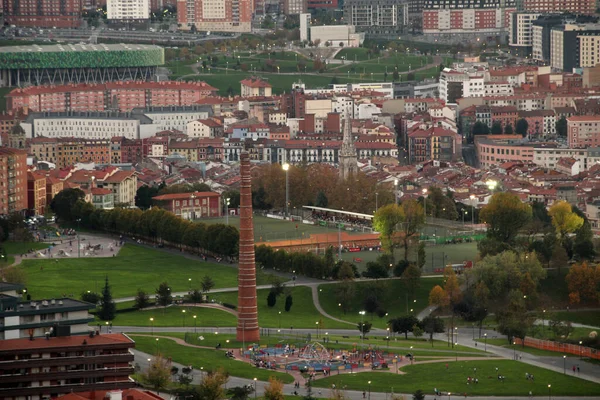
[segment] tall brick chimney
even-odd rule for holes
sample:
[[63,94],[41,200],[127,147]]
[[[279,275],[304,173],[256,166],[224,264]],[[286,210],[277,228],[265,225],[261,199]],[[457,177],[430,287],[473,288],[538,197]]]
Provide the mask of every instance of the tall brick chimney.
[[243,151],[240,156],[241,163],[240,170],[241,179],[240,194],[240,230],[239,253],[238,292],[238,307],[237,340],[242,342],[257,341],[260,339],[258,320],[257,301],[256,276],[253,223],[253,219],[250,162],[248,151]]

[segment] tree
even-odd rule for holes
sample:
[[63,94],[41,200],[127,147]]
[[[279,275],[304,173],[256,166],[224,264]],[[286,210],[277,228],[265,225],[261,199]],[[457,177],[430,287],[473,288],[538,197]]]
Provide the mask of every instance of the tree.
[[335,296],[339,306],[345,314],[351,309],[351,305],[355,295],[355,287],[350,281],[345,281],[335,286]]
[[101,304],[100,309],[98,313],[99,318],[105,321],[110,321],[115,319],[116,313],[116,305],[112,299],[112,296],[109,284],[108,277],[105,277],[105,285],[102,292]]
[[517,195],[511,193],[501,192],[493,195],[487,205],[480,211],[480,220],[484,221],[488,227],[487,234],[488,238],[510,245],[514,244],[515,239],[520,230],[531,220],[532,214],[531,206],[522,202]]
[[500,122],[498,121],[494,121],[491,128],[491,134],[497,135],[498,134],[502,134],[502,126]]
[[515,125],[515,133],[520,135],[524,137],[527,136],[528,132],[528,123],[526,119],[522,118],[518,120],[517,121]]
[[514,130],[512,124],[508,123],[507,123],[504,128],[504,132],[505,134],[510,135],[514,134]]
[[419,288],[420,284],[421,273],[421,269],[414,264],[410,263],[403,273],[402,278],[404,285],[409,297],[414,297],[415,291]]
[[579,260],[592,260],[595,258],[596,254],[593,241],[593,234],[590,222],[584,219],[584,223],[576,232],[575,240],[573,244],[573,249],[574,257]]
[[387,253],[393,256],[394,248],[396,244],[394,237],[396,232],[397,226],[405,220],[404,210],[396,204],[388,204],[378,209],[374,215],[373,226],[376,231],[380,232],[382,244]]
[[444,322],[441,318],[429,315],[430,316],[425,317],[421,323],[422,326],[425,333],[429,334],[429,338],[433,348],[433,335],[436,333],[443,333],[445,330],[445,326]]
[[376,293],[369,293],[368,295],[364,297],[363,304],[364,310],[370,314],[371,314],[371,317],[382,305],[382,304],[379,297]]
[[514,338],[519,338],[524,339],[529,329],[532,327],[536,317],[527,312],[525,300],[523,293],[519,290],[511,290],[507,297],[508,301],[504,303],[504,306],[496,312],[496,320],[498,324],[498,332],[499,332],[507,336],[508,342],[511,343]]
[[69,221],[73,221],[74,219],[72,212],[73,209],[78,200],[83,200],[86,194],[80,189],[73,189],[69,188],[63,190],[56,195],[51,202],[50,207],[56,215],[59,220]]
[[203,299],[203,292],[202,292],[196,288],[191,291],[189,295],[189,300],[193,303],[202,303]]
[[143,377],[144,382],[153,388],[154,390],[158,392],[163,389],[166,388],[170,381],[171,377],[171,363],[160,355],[157,355],[152,361]]
[[472,128],[472,134],[473,136],[480,135],[488,135],[490,132],[488,125],[480,121],[476,121],[473,125]]
[[555,126],[557,135],[560,137],[566,138],[567,136],[567,120],[565,116],[563,115],[562,117],[555,122]]
[[389,275],[389,268],[385,265],[383,265],[377,262],[368,262],[366,265],[366,271],[363,271],[362,276],[366,278],[374,279],[387,278]]
[[165,307],[171,304],[172,303],[172,299],[171,290],[167,282],[165,281],[166,282],[162,282],[156,290],[156,301],[157,305]]
[[[86,292],[82,292],[81,296],[80,296],[82,301],[90,303],[96,305],[100,302],[101,297],[98,293],[90,292],[92,291],[88,291]],[[7,281],[12,283],[15,282],[11,280]]]
[[273,308],[276,304],[277,300],[277,296],[275,292],[272,290],[270,290],[268,295],[267,298],[267,303],[268,307]]
[[425,400],[425,395],[422,390],[418,389],[420,390],[415,391],[412,396],[413,400]]
[[419,324],[419,320],[413,315],[407,315],[395,318],[389,321],[390,329],[392,332],[404,334],[406,339],[408,339],[408,333],[413,331],[413,327]]
[[182,385],[187,387],[188,386],[192,383],[193,379],[193,377],[188,374],[185,374],[183,373],[179,375],[178,379],[178,383]]
[[573,265],[570,269],[566,277],[567,285],[569,292],[569,299],[571,304],[576,304],[581,303],[593,305],[600,303],[600,291],[597,290],[600,286],[600,266],[591,266],[586,262]]
[[425,243],[421,242],[419,245],[417,257],[417,264],[418,268],[422,270],[426,262],[426,256]]
[[357,324],[357,328],[361,333],[363,337],[370,332],[370,331],[372,327],[372,323],[368,321],[363,321],[365,322],[360,322]]
[[448,305],[448,297],[446,293],[442,287],[437,285],[432,288],[429,294],[429,305],[440,307],[444,307]]
[[284,308],[286,312],[288,312],[290,311],[293,304],[293,298],[291,294],[286,295],[285,304]]
[[283,391],[283,382],[273,377],[269,377],[269,383],[264,389],[264,393],[263,395],[265,400],[284,400],[285,398]]
[[400,80],[400,77],[399,72],[397,68],[397,66],[393,72],[393,77],[392,77],[394,82],[396,82]]
[[556,230],[560,241],[564,244],[564,240],[567,234],[572,233],[579,229],[583,224],[584,220],[582,218],[572,211],[571,205],[565,200],[555,202],[550,208],[548,213],[552,219],[552,223]]
[[210,276],[206,275],[202,278],[201,283],[201,289],[203,293],[208,293],[215,285],[215,283]]
[[158,192],[160,188],[153,186],[143,185],[137,190],[135,198],[135,205],[143,210],[148,209],[152,207],[152,198],[157,196]]
[[317,194],[316,201],[315,199],[315,204],[317,207],[321,207],[326,208],[328,205],[328,200],[326,194],[323,192],[325,191],[319,191]]
[[148,293],[141,289],[138,289],[137,292],[135,299],[135,308],[139,309],[143,309],[148,307],[150,305],[150,301]]
[[339,268],[337,276],[337,279],[345,281],[349,280],[353,280],[355,276],[354,273],[351,263],[344,261],[343,261],[339,263]]
[[559,275],[560,275],[561,268],[567,266],[569,259],[567,252],[563,246],[558,243],[556,243],[553,247],[552,255],[550,261],[550,267],[556,269]]
[[404,250],[404,259],[408,260],[409,243],[417,236],[417,241],[420,229],[425,222],[425,217],[423,207],[414,199],[405,200],[401,205],[401,209],[404,216],[402,227],[403,234],[402,239]]
[[197,389],[198,394],[200,399],[205,400],[220,400],[225,399],[225,395],[224,386],[228,381],[228,377],[225,371],[219,368],[218,370],[210,372],[205,373],[201,382]]
[[230,400],[248,400],[249,397],[252,392],[253,394],[254,388],[250,385],[246,385],[242,386],[238,386],[228,389],[227,394],[229,396]]

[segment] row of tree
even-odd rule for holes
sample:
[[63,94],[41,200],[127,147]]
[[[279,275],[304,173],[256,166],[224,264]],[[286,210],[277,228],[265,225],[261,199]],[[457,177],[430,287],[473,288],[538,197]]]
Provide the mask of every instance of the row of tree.
[[208,225],[185,220],[165,210],[158,208],[152,208],[144,211],[136,209],[115,208],[111,210],[96,209],[93,205],[84,200],[84,192],[79,189],[65,189],[56,195],[51,204],[52,209],[61,222],[75,223],[86,228],[131,236],[148,240],[155,243],[167,242],[175,246],[185,246],[200,253],[204,252],[233,257],[237,255],[239,242],[239,232],[234,226],[222,224],[214,224]]

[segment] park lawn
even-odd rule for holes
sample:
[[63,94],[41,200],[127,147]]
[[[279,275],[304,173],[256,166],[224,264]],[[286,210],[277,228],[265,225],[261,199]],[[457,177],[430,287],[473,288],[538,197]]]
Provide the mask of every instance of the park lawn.
[[569,321],[575,323],[587,325],[596,327],[600,327],[600,311],[596,310],[584,310],[580,311],[575,310],[567,312],[566,311],[556,312],[556,318],[562,321]]
[[[389,342],[382,337],[376,336],[369,336],[367,333],[367,337],[364,341],[364,347],[369,346],[373,348],[377,348],[383,350],[410,350],[411,346],[415,350],[437,351],[448,352],[447,356],[454,356],[456,351],[463,352],[473,353],[474,356],[479,355],[484,355],[483,350],[474,349],[466,346],[458,345],[453,348],[449,347],[447,341],[438,340],[434,340],[433,344],[427,339],[404,339],[404,335],[390,338]],[[343,348],[343,344],[347,347],[361,347],[361,341],[358,334],[349,337],[345,337],[337,335],[329,335],[327,346],[334,348],[336,340],[340,346],[335,348]]]
[[181,345],[170,339],[163,339],[158,341],[158,346],[155,338],[132,334],[131,336],[135,341],[135,349],[150,354],[156,354],[157,349],[162,356],[170,358],[175,362],[185,365],[191,365],[198,370],[202,367],[206,371],[211,371],[222,368],[232,376],[240,377],[250,379],[256,378],[261,381],[266,381],[272,376],[286,383],[294,382],[294,378],[289,374],[257,368],[248,363],[240,361],[232,360],[224,355],[224,351],[220,350],[202,349]]
[[363,281],[354,283],[355,289],[355,293],[352,298],[351,303],[347,308],[347,313],[344,313],[336,294],[336,287],[340,284],[327,284],[319,285],[319,300],[322,307],[328,314],[341,319],[355,323],[359,323],[362,319],[358,312],[364,309],[364,300],[366,290],[372,285],[384,285],[384,290],[377,290],[382,294],[381,303],[388,312],[389,316],[380,318],[375,315],[365,315],[364,319],[370,321],[374,327],[385,329],[387,326],[388,320],[397,316],[404,315],[412,309],[414,314],[418,314],[423,309],[428,306],[429,293],[434,286],[443,284],[443,278],[422,278],[420,281],[420,286],[415,290],[414,297],[409,298],[403,282],[398,279],[374,281]]
[[19,255],[27,253],[30,249],[37,250],[45,249],[51,246],[47,243],[39,242],[20,242],[6,241],[2,245],[8,255]]
[[417,81],[421,81],[427,79],[433,79],[437,78],[440,74],[439,66],[433,66],[433,67],[423,70],[414,72],[415,80]]
[[[554,352],[546,350],[538,349],[529,347],[517,346],[516,351],[520,353],[526,353],[538,356],[556,356],[562,354],[558,352]],[[512,345],[508,344],[507,339],[487,339],[487,345],[493,345],[501,347],[508,349],[513,349]],[[484,344],[486,340],[482,339],[476,339],[480,344]]]
[[[491,360],[489,361],[464,361],[445,363],[435,363],[408,365],[401,368],[405,375],[389,373],[371,372],[352,374],[333,375],[327,378],[316,380],[313,386],[320,387],[331,387],[332,383],[339,387],[346,386],[348,390],[369,391],[369,385],[372,392],[398,392],[411,393],[420,389],[431,395],[436,387],[441,392],[449,392],[461,395],[465,393],[470,396],[528,396],[530,390],[534,396],[548,395],[548,384],[552,384],[550,393],[554,396],[589,396],[600,395],[600,385],[575,377],[510,360]],[[467,385],[468,376],[479,378],[479,383]],[[535,380],[530,382],[524,378],[526,373],[534,374]],[[498,373],[506,377],[503,382],[497,379]]]
[[[206,327],[235,326],[237,321],[235,316],[225,311],[211,308],[194,307],[186,306],[171,306],[164,308],[162,307],[149,310],[132,311],[117,313],[116,318],[112,321],[113,325],[124,326],[141,326],[152,327],[152,323],[149,318],[154,318],[154,327]],[[184,309],[187,312],[183,313]]]
[[[83,291],[90,290],[100,293],[106,276],[109,280],[113,298],[120,298],[135,295],[139,287],[152,295],[161,282],[167,281],[173,292],[189,291],[190,285],[188,279],[192,279],[191,288],[199,288],[201,279],[207,274],[215,281],[215,288],[237,287],[237,269],[226,265],[206,263],[190,259],[165,251],[127,244],[120,251],[116,257],[98,258],[25,260],[16,268],[23,268],[26,274],[28,291],[34,299],[59,297],[66,293],[78,297]],[[257,278],[259,284],[268,282],[266,275],[259,272]]]
[[340,59],[340,60],[344,58],[348,60],[355,61],[353,60],[360,61],[369,60],[368,48],[344,48],[335,55],[335,59]]
[[[310,288],[302,286],[293,287],[289,286],[293,299],[293,304],[289,312],[284,311],[285,295],[279,296],[276,305],[272,308],[268,307],[266,300],[270,289],[257,290],[259,324],[261,327],[290,329],[291,328],[316,328],[318,321],[320,330],[324,332],[328,329],[347,328],[353,328],[353,324],[347,324],[326,318],[319,313],[314,305]],[[237,292],[228,292],[224,293],[214,293],[210,296],[219,302],[237,305]]]
[[[559,274],[557,270],[548,271],[546,278],[540,281],[540,287],[539,292],[543,295],[545,300],[549,302],[554,308],[564,308],[569,305],[569,301],[568,290],[565,278],[569,268],[563,268]],[[546,310],[546,314],[553,313],[549,306]],[[552,315],[549,315],[544,318],[550,319]]]

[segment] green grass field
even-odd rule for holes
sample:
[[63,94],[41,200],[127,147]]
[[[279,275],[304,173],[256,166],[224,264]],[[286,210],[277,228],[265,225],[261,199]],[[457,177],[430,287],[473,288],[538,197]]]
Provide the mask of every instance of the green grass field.
[[378,316],[365,315],[365,319],[371,321],[374,327],[386,329],[388,320],[396,316],[402,315],[406,314],[406,309],[410,314],[410,308],[416,314],[428,306],[428,299],[430,290],[436,285],[442,284],[442,278],[422,278],[419,288],[416,289],[414,297],[408,299],[404,283],[400,280],[393,280],[374,282],[355,282],[355,292],[350,305],[345,315],[336,294],[336,287],[340,284],[325,284],[319,286],[319,300],[321,305],[326,312],[331,315],[338,318],[356,323],[361,321],[360,311],[364,309],[363,301],[368,288],[374,285],[384,285],[384,290],[377,290],[378,293],[383,293],[381,302],[389,314],[388,317],[379,318]]
[[[268,289],[258,290],[257,294],[258,306],[259,323],[261,327],[280,328],[290,329],[290,327],[297,328],[315,328],[316,334],[316,322],[319,322],[320,330],[324,329],[345,328],[352,328],[352,325],[346,324],[325,318],[317,310],[313,302],[310,288],[298,286],[290,288],[293,299],[293,304],[291,309],[288,313],[284,310],[285,296],[280,296],[277,300],[276,305],[272,308],[268,307],[266,301],[269,291]],[[225,293],[215,293],[210,296],[218,301],[237,305],[237,292],[229,292]]]
[[[128,244],[124,246],[116,257],[101,258],[25,260],[18,268],[23,268],[26,274],[28,291],[34,299],[59,297],[63,294],[73,294],[76,298],[85,290],[100,292],[104,284],[105,276],[108,276],[114,298],[135,296],[138,287],[153,295],[160,282],[167,281],[174,292],[189,290],[191,277],[191,288],[200,288],[200,279],[209,274],[215,283],[215,288],[232,287],[237,286],[237,269],[229,266],[201,262],[158,250]],[[265,274],[259,273],[257,277],[259,284],[269,283]]]
[[40,242],[17,242],[7,241],[2,244],[7,254],[12,255],[20,255],[26,253],[32,249],[37,250],[49,248],[49,244]]
[[[398,392],[411,393],[419,389],[431,395],[436,387],[441,392],[449,392],[461,396],[465,393],[470,396],[528,396],[530,390],[534,396],[548,396],[548,384],[551,384],[551,396],[589,396],[600,395],[600,385],[571,376],[537,367],[509,360],[491,360],[489,361],[462,361],[448,363],[448,369],[444,362],[425,364],[409,365],[401,368],[405,375],[389,373],[375,372],[335,375],[314,382],[315,387],[329,388],[333,383],[338,387],[346,386],[348,390],[358,390],[380,392]],[[468,376],[479,378],[479,383],[467,385]],[[525,379],[525,373],[533,374],[536,380],[530,381]],[[498,373],[506,377],[503,382],[497,379]]]
[[169,339],[160,339],[157,341],[152,337],[139,336],[132,334],[131,337],[136,341],[135,346],[137,350],[151,354],[155,354],[158,352],[165,357],[169,357],[174,361],[186,365],[191,365],[198,370],[202,367],[204,371],[210,371],[222,368],[227,371],[230,375],[250,379],[256,378],[262,381],[266,381],[272,376],[286,383],[290,383],[294,381],[293,377],[289,374],[263,369],[259,369],[245,362],[233,360],[225,356],[224,351],[219,350],[201,349],[180,345]]
[[[517,346],[515,351],[521,353],[526,353],[538,356],[557,356],[561,353],[527,347]],[[501,347],[513,350],[514,349],[513,345],[509,345],[506,338],[496,339],[487,339],[487,345],[492,345]],[[484,346],[486,341],[483,339],[475,339]]]
[[[126,326],[130,326],[163,327],[195,327],[205,327],[236,326],[236,317],[232,314],[221,310],[198,307],[172,306],[165,308],[158,308],[150,310],[146,310],[118,313],[115,319],[112,321],[114,325]],[[150,317],[154,319],[153,324],[150,320]],[[183,313],[184,309],[187,312]]]
[[576,310],[567,312],[565,311],[556,313],[556,316],[559,320],[582,324],[596,327],[600,327],[600,311],[596,310],[591,310],[579,311]]

